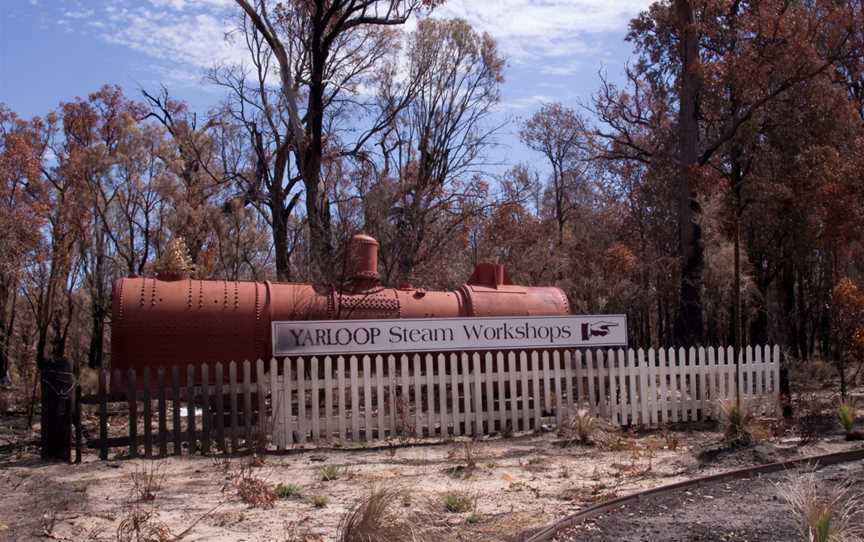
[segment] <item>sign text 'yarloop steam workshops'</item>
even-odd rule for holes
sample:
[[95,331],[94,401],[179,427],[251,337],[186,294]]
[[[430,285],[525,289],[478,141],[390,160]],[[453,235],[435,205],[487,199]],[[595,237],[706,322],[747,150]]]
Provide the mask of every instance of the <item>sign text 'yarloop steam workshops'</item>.
[[385,320],[276,321],[272,323],[273,355],[278,356],[322,354],[350,354],[395,352],[470,350],[623,346],[627,344],[625,315],[570,316],[405,319]]

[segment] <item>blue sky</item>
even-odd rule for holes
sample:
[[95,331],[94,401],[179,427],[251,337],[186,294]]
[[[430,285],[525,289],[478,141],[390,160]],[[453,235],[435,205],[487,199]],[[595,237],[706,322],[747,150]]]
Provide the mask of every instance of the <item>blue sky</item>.
[[[22,116],[44,115],[63,101],[86,95],[107,83],[120,85],[131,96],[140,96],[140,89],[154,90],[164,83],[175,97],[186,100],[194,109],[203,112],[220,100],[220,91],[201,80],[204,71],[216,62],[242,61],[242,51],[224,39],[237,12],[231,0],[0,0],[0,100]],[[651,2],[647,0],[450,0],[435,13],[439,17],[463,16],[478,29],[496,36],[508,62],[499,116],[515,120],[498,134],[499,145],[489,158],[504,165],[526,160],[539,165],[539,158],[518,143],[518,119],[529,115],[544,102],[559,101],[572,106],[588,100],[598,86],[598,70],[606,70],[612,79],[619,79],[632,48],[624,40],[628,21]]]

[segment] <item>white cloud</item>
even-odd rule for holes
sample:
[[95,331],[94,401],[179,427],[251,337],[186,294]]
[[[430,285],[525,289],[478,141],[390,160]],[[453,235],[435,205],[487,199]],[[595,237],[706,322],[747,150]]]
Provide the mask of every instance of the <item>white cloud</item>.
[[[224,37],[233,30],[238,11],[234,0],[114,0],[95,12],[91,9],[66,9],[62,19],[89,33],[95,33],[108,42],[119,44],[140,52],[155,60],[157,66],[172,66],[159,71],[164,75],[167,68],[173,81],[199,81],[204,70],[216,64],[241,62],[248,56],[240,43],[229,43]],[[573,75],[581,69],[579,58],[604,56],[592,34],[613,31],[623,35],[627,21],[649,5],[650,0],[450,0],[435,12],[437,17],[463,17],[479,30],[488,32],[498,40],[506,56],[515,63],[539,63],[545,75]],[[409,31],[416,26],[412,20],[405,28]]]
[[64,12],[63,17],[71,19],[83,19],[92,17],[95,12],[91,9],[82,9],[80,10],[68,10]]
[[535,94],[535,95],[520,97],[506,100],[500,103],[499,108],[505,110],[521,110],[531,108],[533,109],[541,104],[556,101],[556,98],[547,95]]
[[494,1],[450,0],[438,12],[438,16],[464,18],[479,30],[488,32],[499,40],[505,53],[517,61],[533,61],[540,58],[592,54],[597,52],[590,42],[590,34],[609,31],[620,32],[623,36],[627,22],[650,4],[652,0],[498,0]]

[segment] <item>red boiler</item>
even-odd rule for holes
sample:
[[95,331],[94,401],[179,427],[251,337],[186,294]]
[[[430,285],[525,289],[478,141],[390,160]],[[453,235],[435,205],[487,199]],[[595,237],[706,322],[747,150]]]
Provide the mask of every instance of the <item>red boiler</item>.
[[290,320],[334,320],[450,317],[569,315],[569,303],[563,291],[556,287],[529,287],[513,285],[503,266],[489,263],[479,264],[465,285],[454,291],[430,291],[414,287],[386,288],[380,286],[377,269],[378,242],[370,236],[360,234],[353,237],[350,277],[343,288],[300,283],[252,282],[192,279],[182,274],[158,276],[154,278],[122,278],[114,284],[112,304],[112,367],[122,369],[155,366],[170,367],[192,363],[268,359],[272,356],[271,322]]

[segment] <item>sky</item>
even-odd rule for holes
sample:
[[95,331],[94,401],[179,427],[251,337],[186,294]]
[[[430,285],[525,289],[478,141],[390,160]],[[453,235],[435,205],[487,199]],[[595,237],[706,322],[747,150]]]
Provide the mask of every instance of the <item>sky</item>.
[[[228,38],[238,11],[232,0],[0,0],[0,101],[23,117],[45,115],[63,101],[85,96],[105,84],[118,84],[129,96],[140,97],[141,90],[155,91],[164,84],[174,97],[186,100],[194,110],[204,112],[222,99],[221,91],[204,81],[202,75],[213,64],[242,61],[244,52]],[[633,48],[624,41],[628,21],[649,5],[650,0],[448,0],[434,16],[466,18],[475,28],[495,36],[508,62],[497,121],[510,120],[497,136],[498,144],[488,156],[499,172],[519,161],[535,162],[542,169],[541,159],[518,142],[518,123],[544,103],[557,101],[573,107],[588,101],[599,86],[598,71],[605,71],[613,81],[619,79]]]

